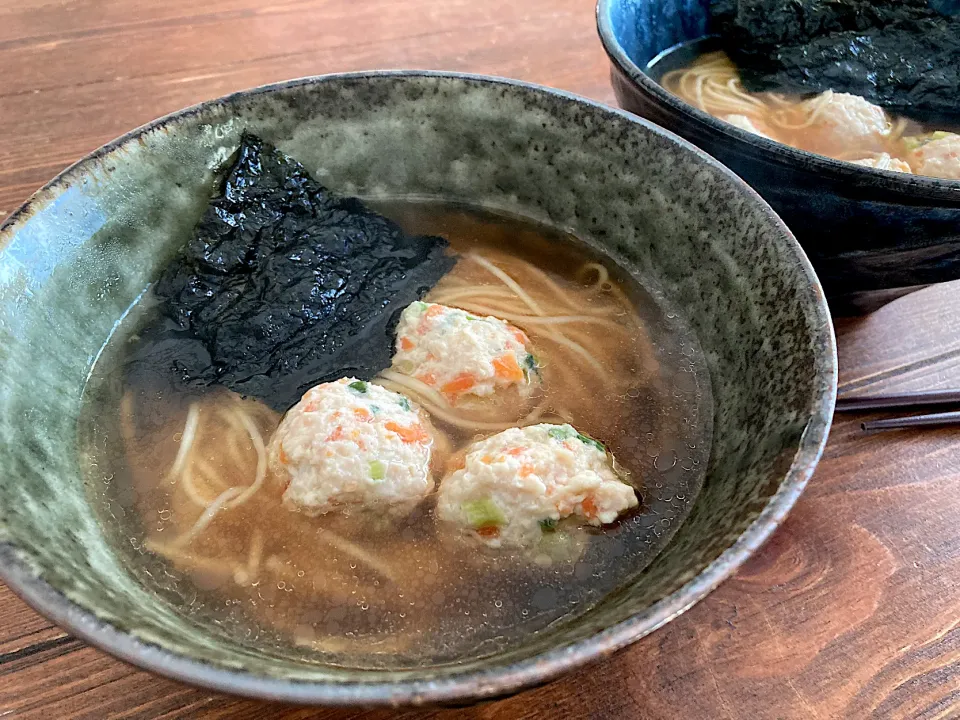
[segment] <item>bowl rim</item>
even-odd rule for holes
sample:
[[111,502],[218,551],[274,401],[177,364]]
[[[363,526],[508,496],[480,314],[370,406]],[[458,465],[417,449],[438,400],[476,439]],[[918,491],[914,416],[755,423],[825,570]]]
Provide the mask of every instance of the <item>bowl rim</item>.
[[818,174],[829,175],[840,181],[869,180],[876,185],[884,185],[889,189],[917,196],[938,197],[956,202],[960,196],[960,181],[861,166],[797,148],[747,131],[725,122],[701,110],[666,90],[641,68],[627,53],[612,26],[611,9],[622,0],[597,0],[595,12],[598,35],[609,59],[615,66],[648,95],[669,108],[691,118],[715,131],[740,141],[767,155],[776,155],[792,164],[807,164]]
[[236,100],[285,89],[353,79],[435,78],[487,84],[544,94],[637,123],[649,131],[672,140],[739,187],[774,226],[778,225],[784,242],[795,254],[797,264],[811,290],[808,321],[814,353],[815,388],[810,399],[810,416],[790,466],[763,510],[733,543],[694,577],[643,611],[582,640],[514,662],[430,679],[407,679],[370,682],[306,681],[269,677],[214,666],[136,638],[82,608],[32,572],[13,544],[0,540],[0,579],[33,609],[96,648],[140,668],[192,686],[255,699],[301,704],[339,706],[389,706],[476,702],[493,699],[548,682],[565,673],[609,655],[656,630],[697,603],[732,574],[769,538],[800,496],[822,454],[830,428],[836,396],[838,365],[833,325],[820,283],[807,257],[789,229],[763,199],[737,175],[703,151],[673,133],[628,112],[564,91],[518,80],[479,74],[422,70],[379,70],[323,74],[269,84],[229,94],[170,113],[112,140],[63,170],[0,224],[0,253],[16,225],[31,215],[31,205],[81,173],[89,163],[162,126]]

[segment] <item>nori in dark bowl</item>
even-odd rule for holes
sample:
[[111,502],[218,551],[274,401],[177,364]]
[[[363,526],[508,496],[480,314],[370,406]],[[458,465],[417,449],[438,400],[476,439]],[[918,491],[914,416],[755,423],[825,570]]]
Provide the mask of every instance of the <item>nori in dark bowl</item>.
[[830,90],[858,95],[897,114],[912,117],[921,122],[957,126],[960,122],[960,3],[956,0],[845,0],[836,3],[819,0],[710,0],[710,32],[720,38],[722,47],[738,66],[744,83],[750,91],[770,90],[801,94]]

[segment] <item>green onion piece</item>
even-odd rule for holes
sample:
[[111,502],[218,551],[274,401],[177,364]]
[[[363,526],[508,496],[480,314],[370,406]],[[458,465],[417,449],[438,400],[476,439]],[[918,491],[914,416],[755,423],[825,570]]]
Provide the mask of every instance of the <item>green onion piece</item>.
[[348,387],[362,394],[367,393],[368,389],[368,383],[364,381],[356,381],[349,384]]
[[409,375],[413,373],[417,366],[410,360],[400,360],[395,362],[393,368],[398,372]]
[[570,563],[576,561],[582,553],[586,539],[586,534],[582,531],[571,532],[558,527],[554,532],[542,532],[537,548],[538,554],[545,556],[548,560],[545,565]]
[[384,480],[386,473],[386,467],[382,461],[374,460],[369,462],[370,476],[373,480]]
[[553,518],[545,518],[538,521],[542,531],[547,532],[552,532],[556,530],[557,524],[557,519]]
[[909,151],[913,151],[933,141],[949,137],[955,134],[945,131],[934,131],[934,132],[922,135],[912,136],[906,136],[902,138],[902,142],[905,148]]
[[522,369],[525,380],[529,381],[529,375],[532,373],[539,375],[539,364],[537,358],[532,354],[528,353],[524,359]]
[[415,308],[421,311],[425,311],[428,307],[427,303],[420,301],[418,301],[414,303]]
[[470,501],[462,503],[462,508],[467,518],[468,523],[474,528],[490,527],[491,526],[499,527],[506,523],[506,518],[500,509],[490,498],[485,499]]
[[370,405],[370,410],[371,408],[372,413],[377,414],[380,412],[381,408],[377,405]]
[[605,445],[599,441],[593,438],[582,433],[577,433],[577,438],[582,442],[589,445],[593,446],[601,452],[605,454],[607,450]]
[[407,411],[411,411],[411,406],[408,399],[406,397],[400,396],[398,403],[401,407],[403,409]]
[[927,141],[921,136],[906,136],[902,138],[902,142],[905,148],[909,151],[913,151],[924,145]]
[[568,425],[564,425],[562,426],[554,427],[548,430],[548,436],[559,441],[563,441],[573,437],[577,434],[572,427]]

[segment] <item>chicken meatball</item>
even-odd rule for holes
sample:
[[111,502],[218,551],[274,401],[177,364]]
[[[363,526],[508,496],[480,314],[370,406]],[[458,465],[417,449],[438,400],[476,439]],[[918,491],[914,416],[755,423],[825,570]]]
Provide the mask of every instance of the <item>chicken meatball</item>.
[[918,145],[911,153],[909,159],[915,173],[945,179],[960,179],[960,135],[953,133],[939,131],[921,139],[914,139],[913,144]]
[[834,156],[853,151],[868,152],[882,151],[891,131],[891,123],[883,109],[856,95],[828,91],[813,101],[817,104],[810,126],[804,129],[796,144],[803,149],[827,155]]
[[269,445],[268,458],[271,471],[286,484],[282,500],[285,507],[314,516],[337,510],[380,508],[401,512],[410,510],[433,489],[430,468],[433,439],[430,429],[417,408],[401,395],[354,378],[344,378],[334,382],[321,384],[309,390],[282,420]]
[[730,124],[741,129],[764,138],[771,139],[770,135],[766,132],[760,129],[756,123],[750,118],[742,114],[732,114],[721,117],[721,119]]
[[911,173],[911,168],[909,164],[902,160],[892,157],[886,153],[882,153],[876,157],[866,158],[852,161],[852,163],[860,166],[907,173]]
[[552,531],[560,520],[573,516],[586,524],[598,526],[613,522],[622,513],[639,505],[635,490],[619,478],[603,445],[568,425],[541,424],[523,428],[512,428],[472,445],[464,455],[463,466],[447,475],[440,484],[436,511],[438,519],[466,535],[492,547],[535,547],[540,543],[543,533]]
[[514,389],[523,397],[528,397],[539,384],[539,374],[536,360],[529,350],[530,340],[523,331],[495,317],[476,315],[460,309],[432,303],[415,302],[403,310],[397,331],[396,348],[392,368],[396,371],[415,378],[438,391],[453,405],[471,397],[489,398],[505,390]]

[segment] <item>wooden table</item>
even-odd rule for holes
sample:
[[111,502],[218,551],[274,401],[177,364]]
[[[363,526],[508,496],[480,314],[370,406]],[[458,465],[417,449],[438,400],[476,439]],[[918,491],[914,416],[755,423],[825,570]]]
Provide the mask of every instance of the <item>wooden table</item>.
[[[782,528],[742,571],[687,614],[613,659],[517,697],[466,711],[342,711],[287,708],[220,696],[145,674],[77,641],[35,614],[0,584],[0,718],[329,718],[624,718],[960,718],[960,449],[951,430],[863,435],[857,418],[839,417],[819,471]],[[64,166],[128,129],[183,106],[251,86],[303,75],[368,68],[434,68],[498,74],[546,84],[612,103],[606,60],[595,34],[592,0],[277,0],[164,0],[6,0],[0,8],[0,212],[3,217]],[[868,318],[838,322],[842,389],[872,391],[960,386],[960,285],[928,289],[896,301]]]

